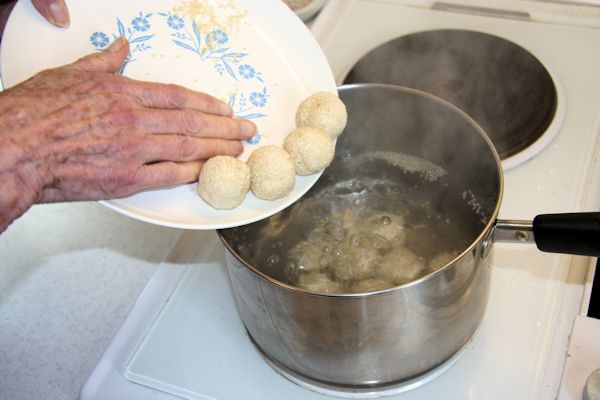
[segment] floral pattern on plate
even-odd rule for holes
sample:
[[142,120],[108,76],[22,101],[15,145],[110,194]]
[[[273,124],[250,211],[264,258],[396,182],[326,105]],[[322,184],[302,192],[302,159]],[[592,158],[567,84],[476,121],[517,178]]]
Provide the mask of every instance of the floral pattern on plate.
[[[135,53],[148,52],[153,48],[150,43],[156,34],[151,32],[153,22],[151,18],[156,14],[162,17],[171,33],[170,38],[173,44],[186,51],[192,52],[198,56],[199,62],[211,64],[220,79],[232,79],[237,84],[238,90],[228,98],[228,105],[233,109],[235,117],[247,119],[255,119],[268,117],[264,110],[269,100],[269,91],[263,78],[263,74],[248,59],[249,53],[232,49],[230,34],[221,29],[214,29],[209,32],[202,32],[193,19],[187,20],[178,15],[168,12],[140,12],[132,19],[127,27],[120,18],[116,17],[116,33],[109,33],[102,31],[93,32],[88,39],[97,51],[104,51],[112,41],[121,36],[125,37],[130,43],[130,52],[118,71],[119,74],[123,74],[127,65],[136,60]],[[245,142],[254,146],[260,143],[262,136],[258,132],[256,136]]]
[[109,34],[99,31],[94,32],[90,36],[90,41],[97,51],[104,51],[109,44],[120,36],[126,37],[130,44],[130,50],[128,55],[118,71],[119,74],[123,74],[126,67],[129,63],[135,61],[133,54],[139,52],[146,52],[152,48],[148,43],[154,36],[154,34],[145,34],[151,27],[150,19],[153,14],[149,13],[144,14],[140,11],[139,15],[130,20],[130,24],[127,28],[119,18],[116,19],[118,34],[112,33],[112,41],[109,37]]

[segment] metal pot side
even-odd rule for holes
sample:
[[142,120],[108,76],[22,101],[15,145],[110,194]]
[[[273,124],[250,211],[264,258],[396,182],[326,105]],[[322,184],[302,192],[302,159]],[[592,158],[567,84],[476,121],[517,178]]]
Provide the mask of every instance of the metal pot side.
[[490,275],[490,256],[483,257],[483,246],[479,244],[432,279],[427,279],[416,285],[409,285],[380,293],[360,296],[329,296],[312,294],[278,285],[253,272],[230,252],[226,252],[227,266],[240,315],[248,332],[257,346],[269,357],[297,374],[331,386],[350,387],[369,387],[392,386],[427,372],[445,362],[469,340],[482,319],[488,298]]

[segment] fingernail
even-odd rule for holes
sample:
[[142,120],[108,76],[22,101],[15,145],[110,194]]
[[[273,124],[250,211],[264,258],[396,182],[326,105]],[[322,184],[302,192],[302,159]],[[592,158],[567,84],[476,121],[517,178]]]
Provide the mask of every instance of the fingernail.
[[115,53],[121,50],[126,43],[126,42],[123,36],[121,36],[108,46],[106,50],[108,52]]
[[247,120],[242,120],[241,123],[241,131],[242,135],[246,138],[250,138],[254,136],[256,132],[256,126],[251,122]]
[[232,110],[229,106],[224,103],[220,102],[222,103],[219,103],[219,114],[220,114],[224,116],[229,116],[233,114]]
[[68,10],[66,5],[63,0],[58,0],[50,3],[48,7],[54,21],[56,25],[67,28],[70,24],[70,19]]

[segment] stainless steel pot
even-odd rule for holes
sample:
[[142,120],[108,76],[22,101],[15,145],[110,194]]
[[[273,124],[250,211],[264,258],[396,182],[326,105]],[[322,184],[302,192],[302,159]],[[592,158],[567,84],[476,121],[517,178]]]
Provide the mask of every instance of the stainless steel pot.
[[[528,241],[535,237],[554,251],[576,251],[597,256],[600,251],[599,229],[600,219],[597,214],[578,217],[596,233],[581,232],[581,223],[572,225],[578,238],[567,249],[556,233],[565,228],[553,226],[553,217],[541,217],[534,226],[529,222],[496,221],[503,190],[502,166],[490,140],[474,121],[455,107],[431,95],[398,86],[366,84],[341,86],[339,93],[348,109],[349,121],[344,133],[337,141],[335,160],[311,191],[292,207],[268,219],[243,227],[218,231],[226,249],[227,265],[240,315],[253,341],[271,362],[296,377],[321,386],[342,390],[364,391],[397,385],[423,375],[439,366],[460,350],[475,332],[485,311],[490,285],[490,261],[495,235],[504,240]],[[376,292],[345,294],[318,294],[292,286],[282,274],[284,260],[269,260],[273,248],[278,248],[280,258],[309,231],[312,224],[331,209],[310,208],[310,200],[337,183],[349,180],[371,182],[382,178],[399,187],[408,188],[400,194],[411,199],[414,214],[427,209],[428,218],[448,220],[447,230],[428,238],[429,245],[419,250],[424,253],[433,248],[461,248],[459,254],[445,265],[412,282]],[[380,152],[408,154],[441,167],[444,173],[432,179],[427,171],[405,163],[402,168],[376,157],[367,162],[353,163],[362,154],[384,154]],[[367,205],[390,213],[397,206],[396,201],[385,196]],[[416,247],[426,240],[415,240]]]

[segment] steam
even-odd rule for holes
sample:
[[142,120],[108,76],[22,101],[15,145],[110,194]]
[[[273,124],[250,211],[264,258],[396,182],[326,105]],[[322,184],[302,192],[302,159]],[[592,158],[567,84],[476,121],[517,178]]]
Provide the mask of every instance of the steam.
[[343,83],[386,83],[417,89],[437,96],[453,104],[475,120],[488,135],[502,158],[513,155],[527,147],[543,134],[552,121],[556,110],[556,90],[549,74],[539,60],[523,48],[502,38],[478,32],[457,30],[438,30],[421,32],[394,39],[374,49],[360,60],[349,73]]

